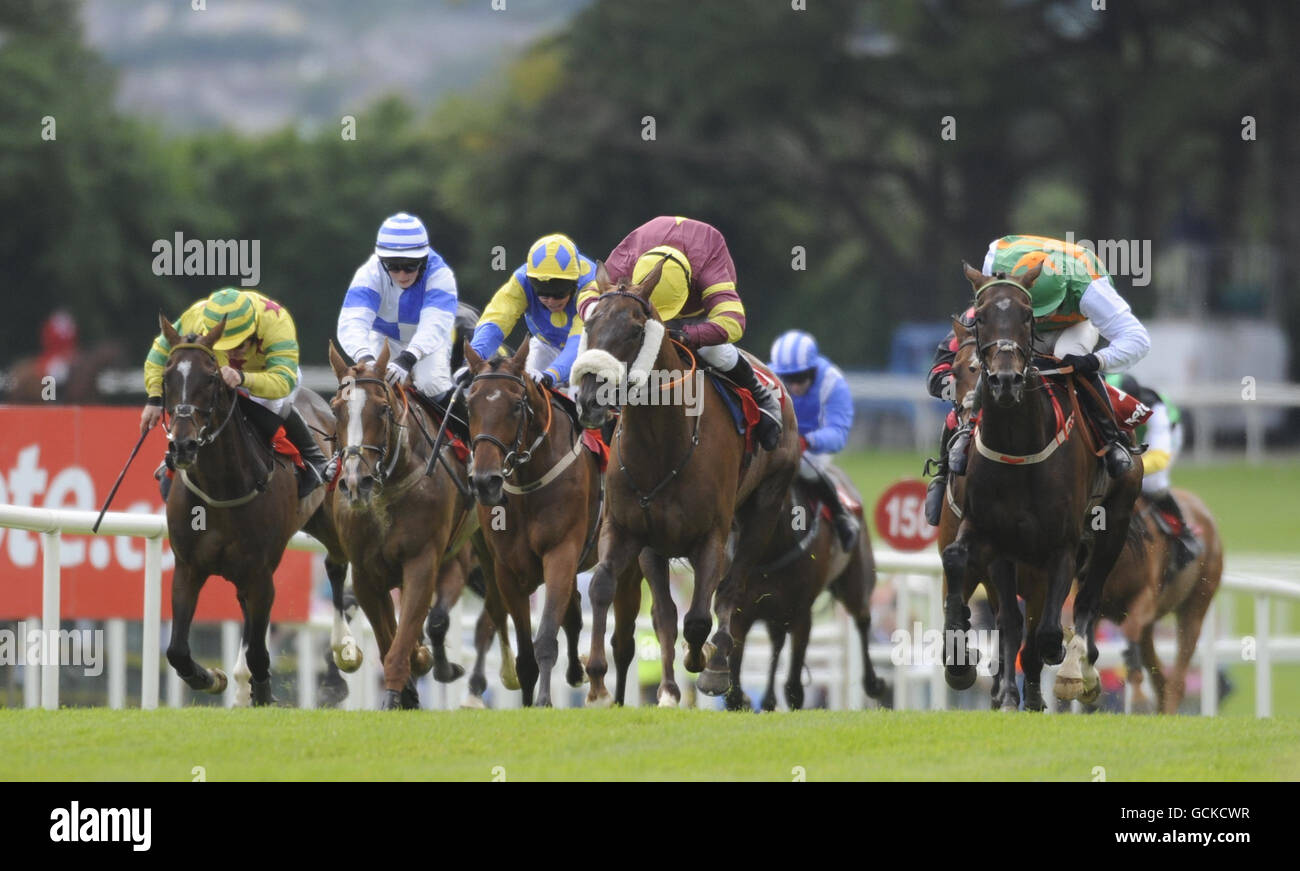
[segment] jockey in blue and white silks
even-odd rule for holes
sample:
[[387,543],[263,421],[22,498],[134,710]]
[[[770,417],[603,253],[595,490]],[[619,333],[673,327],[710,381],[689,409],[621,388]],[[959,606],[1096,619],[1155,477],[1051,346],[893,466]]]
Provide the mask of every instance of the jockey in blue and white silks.
[[844,448],[853,423],[854,411],[849,388],[841,370],[819,353],[815,339],[805,331],[791,330],[779,336],[772,346],[769,368],[782,379],[791,398],[797,419],[803,453],[798,478],[818,488],[834,515],[836,529],[846,550],[852,547],[861,528],[856,518],[842,503],[836,487],[825,471],[831,462],[830,456]]
[[457,308],[457,287],[453,272],[438,253],[430,247],[427,231],[419,219],[402,211],[385,220],[379,231],[374,252],[354,275],[340,311],[337,330],[342,349],[357,362],[378,357],[386,340],[391,347],[386,376],[390,382],[404,382],[410,374],[413,386],[431,399],[445,393],[451,387],[450,358],[455,315]]

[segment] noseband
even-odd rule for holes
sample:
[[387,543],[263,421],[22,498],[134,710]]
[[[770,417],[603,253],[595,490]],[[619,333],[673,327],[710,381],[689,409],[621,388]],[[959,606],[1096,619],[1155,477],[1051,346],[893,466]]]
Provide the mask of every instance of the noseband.
[[[165,419],[163,425],[168,441],[175,439],[172,430],[176,421],[188,419],[193,423],[196,412],[204,414],[206,422],[196,433],[197,448],[201,448],[213,443],[232,418],[237,401],[233,396],[225,416],[215,430],[208,432],[210,421],[215,417],[216,405],[212,405],[206,408],[198,408],[190,403],[181,403],[174,406],[168,412],[173,421],[169,424]],[[216,360],[216,353],[208,346],[198,343],[187,342],[174,345],[168,353],[169,359],[177,350],[200,350],[207,354],[212,360]],[[221,386],[225,386],[219,370],[211,376]],[[164,410],[168,409],[164,398]]]
[[[979,342],[980,319],[977,312],[972,334],[982,368],[987,369],[986,357],[990,348],[998,352],[1011,351],[1017,352],[1028,368],[1032,368],[1033,354],[1032,349],[1035,337],[1035,321],[1032,316],[1032,304],[1031,307],[1030,334],[1029,346],[1008,338],[993,339],[987,342]],[[1021,291],[1032,303],[1032,296],[1027,288],[1012,279],[998,278],[982,286],[977,293],[977,297],[990,287],[1001,284],[1012,286]]]
[[[353,377],[341,383],[340,388],[351,386],[354,390],[359,384],[377,384],[382,386],[387,400],[383,414],[388,435],[386,442],[391,441],[395,443],[389,457],[390,449],[388,444],[380,445],[361,444],[357,445],[346,445],[339,450],[339,468],[349,457],[356,457],[365,464],[375,482],[376,486],[381,488],[392,473],[400,456],[400,430],[404,429],[405,425],[396,421],[393,411],[395,400],[394,392],[384,379]],[[362,452],[367,450],[377,454],[374,464],[367,463]],[[388,459],[387,466],[384,459]]]
[[491,434],[481,433],[471,439],[471,451],[481,442],[485,441],[497,447],[503,453],[502,472],[503,477],[510,478],[518,467],[526,464],[532,459],[532,455],[548,435],[551,421],[550,400],[546,402],[548,413],[546,424],[538,436],[526,450],[520,450],[528,426],[534,418],[534,413],[527,397],[527,386],[522,378],[511,373],[490,371],[478,374],[471,380],[471,385],[482,380],[505,380],[519,385],[524,390],[523,394],[516,402],[516,406],[521,412],[512,446],[508,445]]

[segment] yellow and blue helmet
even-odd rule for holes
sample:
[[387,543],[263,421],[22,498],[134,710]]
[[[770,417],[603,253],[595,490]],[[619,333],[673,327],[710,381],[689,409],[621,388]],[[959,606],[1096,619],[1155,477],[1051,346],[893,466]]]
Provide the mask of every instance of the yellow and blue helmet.
[[576,245],[567,235],[556,233],[540,237],[529,250],[525,271],[529,278],[544,281],[555,279],[577,280],[581,273],[581,263]]
[[214,349],[220,351],[229,350],[238,346],[255,333],[257,324],[257,315],[252,296],[233,287],[227,287],[214,292],[208,299],[203,312],[204,332],[211,332],[225,317],[226,323],[223,334],[215,344]]

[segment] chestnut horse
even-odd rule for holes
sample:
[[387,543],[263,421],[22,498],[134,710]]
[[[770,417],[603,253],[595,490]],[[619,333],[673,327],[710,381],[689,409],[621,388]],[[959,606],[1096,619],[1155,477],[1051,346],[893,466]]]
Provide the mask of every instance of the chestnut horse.
[[[576,573],[595,564],[594,544],[600,521],[602,481],[597,459],[581,443],[581,430],[560,405],[561,400],[536,384],[524,371],[530,343],[527,339],[512,357],[483,360],[466,341],[464,354],[473,378],[466,396],[473,455],[472,487],[477,500],[480,527],[492,552],[497,590],[514,621],[518,646],[516,670],[525,706],[536,704],[551,707],[551,673],[558,658],[557,635],[562,622],[568,642],[567,683],[576,687],[583,683],[584,671],[577,650],[582,621]],[[543,583],[547,592],[536,640],[531,639],[530,595]]]
[[[768,546],[798,462],[798,436],[791,403],[782,401],[784,433],[775,452],[758,451],[744,466],[745,440],[737,431],[724,401],[698,371],[694,354],[671,340],[650,300],[662,262],[639,285],[623,279],[613,288],[602,262],[596,272],[601,295],[586,318],[583,350],[572,370],[581,425],[600,428],[616,408],[623,407],[612,448],[598,563],[590,588],[593,623],[588,704],[607,704],[605,636],[606,611],[618,594],[614,647],[617,682],[616,700],[622,702],[627,668],[635,654],[634,631],[641,586],[632,572],[637,559],[653,591],[653,622],[660,644],[663,666],[659,705],[676,706],[681,693],[673,678],[673,652],[677,631],[677,613],[668,586],[667,559],[682,556],[689,558],[695,574],[692,602],[682,624],[688,650],[683,664],[690,673],[701,673],[696,686],[707,695],[722,695],[731,685],[728,659],[734,645],[729,625],[748,573]],[[734,567],[739,582],[719,593],[719,584]],[[711,604],[719,622],[708,650]],[[751,357],[755,369],[767,369]]]
[[[163,379],[164,408],[171,420],[167,431],[178,477],[167,498],[166,515],[175,564],[172,582],[173,629],[167,652],[169,663],[192,689],[218,694],[225,690],[228,680],[223,670],[200,667],[191,657],[188,635],[200,592],[209,575],[221,574],[234,584],[244,617],[241,650],[234,672],[237,704],[272,704],[267,636],[274,593],[273,574],[293,533],[304,528],[327,548],[326,567],[333,593],[335,620],[331,644],[338,667],[353,672],[361,665],[361,654],[343,616],[343,589],[348,565],[321,487],[300,502],[292,463],[272,450],[243,415],[239,394],[222,380],[213,346],[225,330],[224,320],[206,335],[182,335],[160,314],[160,327],[171,347]],[[311,426],[329,436],[335,423],[326,403],[310,390],[300,390],[294,404]]]
[[[1101,689],[1096,671],[1095,631],[1103,585],[1125,542],[1142,472],[1138,463],[1122,478],[1112,481],[1103,477],[1081,420],[1077,402],[1072,402],[1070,416],[1059,425],[1044,379],[1032,365],[1033,315],[1028,289],[1038,277],[1038,267],[1017,280],[983,275],[967,265],[966,274],[976,292],[975,345],[983,372],[978,392],[982,415],[964,485],[964,512],[954,540],[941,550],[948,591],[945,600],[945,628],[969,629],[968,611],[956,590],[972,589],[977,580],[988,578],[996,592],[1000,653],[1000,677],[997,702],[1003,710],[1018,710],[1020,701],[1013,667],[1021,644],[1021,617],[1016,597],[1018,580],[1029,607],[1029,638],[1023,662],[1026,675],[1040,671],[1042,662],[1062,664],[1056,683],[1057,698],[1094,700]],[[1062,608],[1077,573],[1083,575],[1074,609],[1074,636],[1063,646]],[[1034,607],[1040,589],[1042,608]]]
[[[1106,582],[1102,597],[1102,615],[1118,625],[1130,644],[1126,656],[1129,683],[1133,685],[1135,708],[1141,704],[1142,665],[1149,669],[1156,688],[1159,711],[1169,714],[1177,713],[1184,694],[1186,672],[1198,642],[1203,619],[1220,584],[1223,567],[1223,546],[1214,518],[1198,496],[1174,487],[1172,493],[1188,522],[1200,528],[1202,547],[1201,554],[1175,575],[1167,576],[1172,559],[1171,541],[1160,529],[1154,514],[1156,509],[1144,498],[1140,498],[1134,524],[1140,535],[1131,536]],[[1177,616],[1177,654],[1173,667],[1166,673],[1156,653],[1153,639],[1155,623],[1169,612]],[[1202,680],[1217,680],[1217,675],[1205,674]]]
[[[339,534],[352,567],[355,595],[372,626],[384,663],[384,693],[381,710],[419,707],[414,678],[432,669],[435,680],[449,683],[464,674],[463,668],[446,660],[445,644],[450,612],[463,589],[470,566],[468,539],[476,528],[469,499],[452,475],[464,476],[460,464],[445,457],[426,475],[435,425],[422,408],[384,380],[389,353],[387,343],[377,359],[349,367],[331,344],[328,355],[341,387],[332,402],[338,421],[339,472],[334,511]],[[422,625],[427,614],[432,651],[420,643]],[[401,589],[400,617],[394,615],[392,589]]]
[[[869,535],[861,534],[852,550],[845,552],[830,520],[822,515],[820,503],[811,497],[809,490],[797,477],[787,494],[782,510],[783,522],[777,524],[775,534],[762,556],[767,562],[754,568],[744,580],[745,593],[736,609],[732,623],[735,642],[730,658],[731,686],[725,698],[729,710],[749,710],[752,705],[741,688],[740,679],[745,639],[755,619],[764,621],[772,646],[767,688],[760,707],[768,712],[776,708],[775,680],[779,657],[788,632],[791,639],[791,656],[784,694],[790,710],[802,709],[804,697],[802,674],[812,623],[812,605],[826,588],[846,609],[856,625],[862,653],[864,689],[869,697],[880,699],[889,691],[886,682],[876,675],[869,655],[871,615],[870,600],[877,579]],[[837,486],[859,499],[857,492],[845,473],[830,465],[826,470]]]

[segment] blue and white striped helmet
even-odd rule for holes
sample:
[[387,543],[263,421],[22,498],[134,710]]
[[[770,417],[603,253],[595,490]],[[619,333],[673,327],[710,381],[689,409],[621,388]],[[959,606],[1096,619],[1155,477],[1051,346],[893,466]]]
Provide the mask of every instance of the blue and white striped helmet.
[[425,227],[419,219],[405,212],[401,212],[387,218],[383,223],[377,235],[375,253],[381,258],[423,258],[431,253],[428,235]]
[[790,330],[778,337],[772,345],[769,366],[776,375],[783,376],[815,368],[818,351],[816,340],[808,333],[800,330]]

